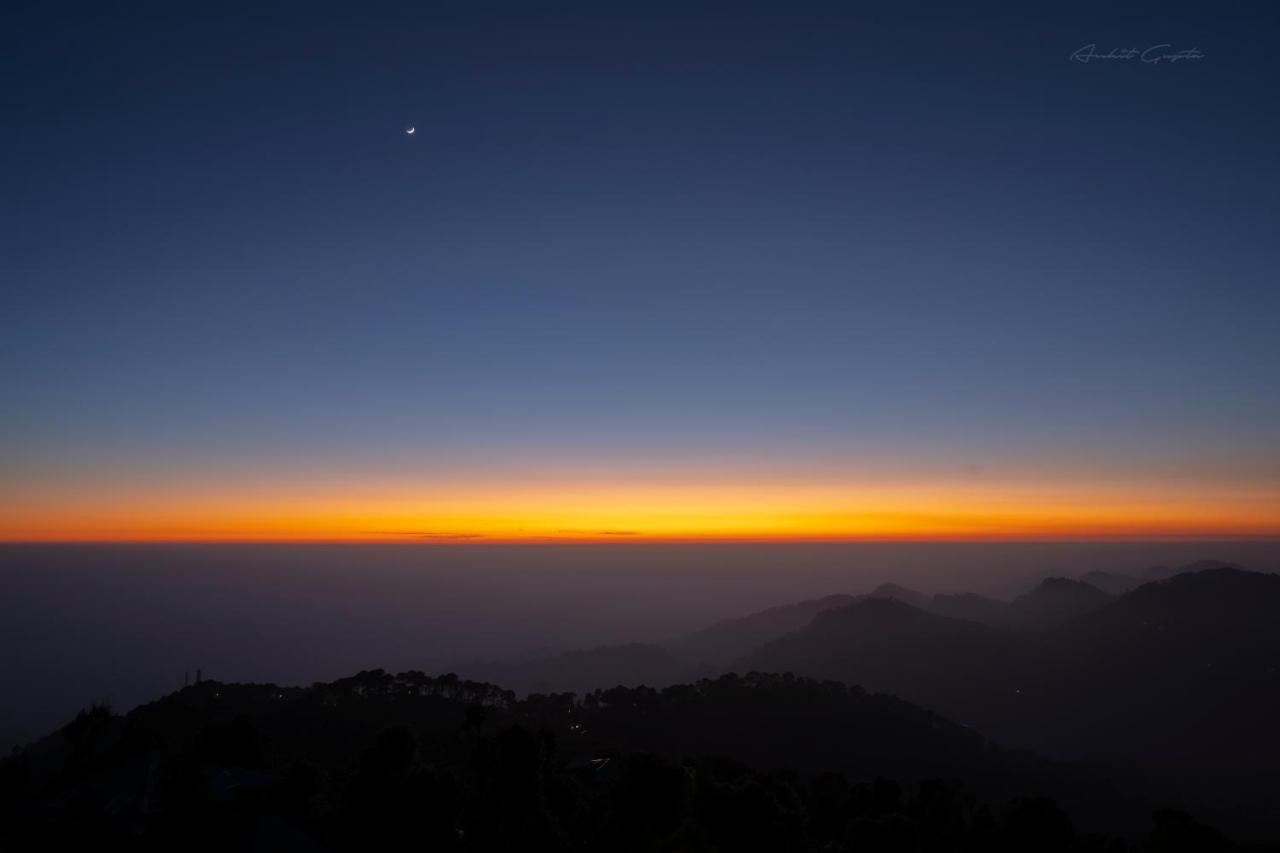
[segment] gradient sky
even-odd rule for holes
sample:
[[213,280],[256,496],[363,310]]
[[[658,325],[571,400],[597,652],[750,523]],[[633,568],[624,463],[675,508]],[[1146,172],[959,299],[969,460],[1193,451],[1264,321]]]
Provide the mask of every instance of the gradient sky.
[[[1280,534],[1280,17],[1265,4],[1039,4],[361,3],[10,3],[0,8],[0,214],[0,539],[997,537],[1255,535]],[[1197,48],[1205,58],[1173,63],[1068,59],[1086,46]]]

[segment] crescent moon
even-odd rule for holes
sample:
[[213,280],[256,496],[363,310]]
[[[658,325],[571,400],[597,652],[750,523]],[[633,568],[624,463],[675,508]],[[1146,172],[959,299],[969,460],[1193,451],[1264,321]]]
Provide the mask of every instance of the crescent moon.
[[416,128],[414,127],[410,127],[404,132],[408,135],[412,135],[416,132]]

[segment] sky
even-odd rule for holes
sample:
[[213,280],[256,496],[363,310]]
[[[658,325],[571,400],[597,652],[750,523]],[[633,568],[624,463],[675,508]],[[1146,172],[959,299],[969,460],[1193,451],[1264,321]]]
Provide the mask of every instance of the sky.
[[[476,542],[489,540],[1264,537],[1280,534],[1280,240],[1280,16],[1266,5],[782,3],[17,3],[0,8],[0,436],[0,540],[385,540]],[[1132,47],[1132,59],[1097,58]]]

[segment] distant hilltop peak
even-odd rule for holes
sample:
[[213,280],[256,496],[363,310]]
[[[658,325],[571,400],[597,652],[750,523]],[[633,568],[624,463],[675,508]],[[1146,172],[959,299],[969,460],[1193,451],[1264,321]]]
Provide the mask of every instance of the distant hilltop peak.
[[1072,597],[1100,601],[1105,601],[1109,596],[1103,591],[1085,581],[1063,577],[1050,577],[1043,580],[1032,590],[1015,599],[1014,604],[1037,599]]
[[928,609],[931,603],[931,597],[919,592],[902,586],[896,583],[888,582],[877,587],[865,597],[871,599],[887,599],[896,601],[922,609]]
[[1032,590],[1015,599],[1011,606],[1012,621],[1021,624],[1044,626],[1063,623],[1103,607],[1112,600],[1112,596],[1102,590],[1083,581],[1062,577],[1051,577],[1044,580]]
[[1092,586],[1082,581],[1072,579],[1065,577],[1050,577],[1045,579],[1038,585],[1037,589],[1041,590],[1048,589],[1057,589],[1061,590],[1072,589],[1078,589]]

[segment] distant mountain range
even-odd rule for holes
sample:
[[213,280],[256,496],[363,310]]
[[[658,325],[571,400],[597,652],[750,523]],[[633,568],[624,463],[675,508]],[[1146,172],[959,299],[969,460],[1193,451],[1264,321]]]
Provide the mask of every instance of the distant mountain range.
[[[618,684],[660,687],[722,672],[782,672],[841,681],[915,701],[1007,744],[1028,747],[1054,756],[1251,764],[1280,758],[1280,729],[1269,722],[1280,717],[1280,622],[1265,615],[1280,614],[1280,577],[1243,571],[1212,560],[1172,569],[1154,567],[1141,574],[1168,579],[1159,582],[1091,572],[1093,581],[1051,577],[1009,603],[975,594],[925,594],[889,583],[863,595],[839,594],[773,608],[718,623],[663,646],[644,644],[604,647],[525,662],[471,667],[465,674],[504,684],[520,692],[581,691]],[[1222,724],[1222,708],[1231,708],[1232,724]],[[1134,586],[1117,596],[1099,587],[1120,588]]]
[[[1087,829],[1137,837],[1154,808],[1190,803],[1196,813],[1251,839],[1280,839],[1280,797],[1273,784],[1280,753],[1280,576],[1198,563],[1115,596],[1083,580],[1051,577],[1009,603],[973,594],[928,595],[893,585],[779,607],[714,625],[670,644],[603,647],[492,667],[503,685],[449,676],[374,671],[310,688],[200,683],[120,717],[98,707],[0,763],[0,849],[382,849],[755,849],[886,849],[1095,851],[1133,849],[1080,835],[1062,810],[1083,817]],[[1241,849],[1180,811],[1158,811],[1144,851]],[[734,654],[748,646],[717,678],[697,678],[705,657]],[[1006,805],[996,812],[973,797]]]
[[1237,567],[1220,561],[1204,560],[1175,569],[1156,567],[1144,571],[1146,579],[1091,571],[1078,580],[1050,577],[1011,603],[973,593],[928,595],[890,582],[862,595],[837,594],[768,609],[717,623],[668,644],[675,657],[689,662],[724,666],[737,661],[768,641],[805,626],[820,613],[870,599],[891,599],[939,615],[991,625],[1037,628],[1052,627],[1104,606],[1113,596],[1125,593],[1148,581],[1211,568]]
[[767,643],[730,667],[738,671],[787,672],[839,680],[902,696],[981,730],[998,741],[1064,757],[1113,757],[1171,762],[1238,763],[1256,766],[1280,761],[1280,609],[1280,576],[1213,568],[1146,584],[1115,600],[1102,600],[1067,583],[1050,581],[1036,591],[1033,612],[1057,620],[1066,610],[1088,608],[1055,626],[1033,630],[944,617],[896,601],[870,600],[823,612],[804,628]]
[[1098,571],[1091,571],[1081,576],[1081,580],[1112,595],[1122,595],[1145,583],[1155,580],[1164,580],[1180,574],[1219,568],[1243,568],[1239,564],[1214,560],[1202,560],[1174,568],[1163,566],[1148,567],[1136,575],[1129,575]]

